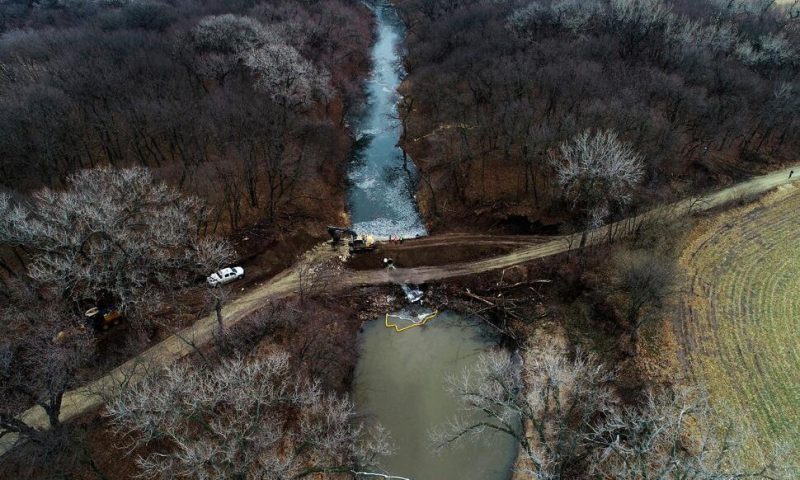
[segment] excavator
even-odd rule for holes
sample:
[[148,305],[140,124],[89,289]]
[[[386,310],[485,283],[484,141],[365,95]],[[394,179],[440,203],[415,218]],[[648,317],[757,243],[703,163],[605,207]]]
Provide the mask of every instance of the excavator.
[[333,245],[338,245],[342,243],[345,237],[350,237],[350,240],[348,244],[350,253],[352,254],[357,253],[370,252],[375,250],[377,246],[374,237],[371,235],[358,235],[358,233],[351,229],[340,227],[329,226],[328,231],[332,239]]
[[90,325],[97,331],[104,331],[119,324],[124,318],[124,314],[114,306],[102,308],[96,306],[89,309],[85,312],[86,321]]

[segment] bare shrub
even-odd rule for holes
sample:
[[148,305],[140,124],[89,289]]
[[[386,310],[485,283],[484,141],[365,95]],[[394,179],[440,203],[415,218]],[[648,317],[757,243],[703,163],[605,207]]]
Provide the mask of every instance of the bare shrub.
[[616,260],[616,269],[617,273],[614,283],[614,287],[626,296],[625,315],[630,331],[630,339],[632,347],[637,348],[639,333],[642,326],[657,318],[668,296],[674,292],[676,283],[677,271],[674,260],[652,251],[644,250],[629,251],[625,250],[618,253]]
[[734,428],[720,429],[725,417],[710,407],[706,396],[693,390],[679,390],[647,395],[642,403],[623,407],[611,388],[615,376],[592,356],[577,351],[572,360],[560,347],[548,345],[541,349],[526,351],[523,365],[513,360],[505,353],[486,354],[470,369],[448,382],[448,388],[464,402],[466,410],[481,415],[478,421],[466,422],[457,419],[434,434],[434,439],[440,447],[454,443],[468,436],[495,433],[511,436],[517,443],[523,456],[516,464],[524,476],[540,480],[587,478],[614,479],[678,479],[711,480],[749,478],[766,479],[793,478],[778,462],[787,452],[777,448],[775,458],[754,469],[741,461],[741,435]]
[[527,352],[523,364],[501,351],[483,355],[474,366],[448,381],[447,388],[466,404],[465,410],[477,415],[479,420],[470,423],[456,417],[445,429],[434,432],[434,440],[440,448],[470,436],[492,432],[511,436],[521,448],[523,473],[539,479],[570,478],[570,473],[579,472],[582,460],[591,450],[586,437],[590,422],[597,413],[609,409],[613,398],[607,384],[611,376],[593,355],[577,352],[574,359],[569,359],[558,346],[551,344],[543,348]]
[[108,414],[118,431],[131,441],[130,447],[150,445],[150,453],[136,460],[144,476],[164,478],[225,478],[270,479],[302,478],[315,473],[353,472],[374,462],[376,457],[391,452],[387,438],[381,428],[368,428],[356,420],[353,404],[346,398],[324,393],[317,383],[305,380],[292,373],[288,354],[276,353],[265,358],[247,361],[240,358],[226,360],[214,368],[185,364],[169,367],[162,374],[142,381],[108,406]]
[[658,395],[649,394],[643,406],[622,408],[608,412],[605,420],[596,426],[589,438],[596,446],[591,463],[593,473],[602,478],[611,478],[623,480],[644,478],[709,480],[716,479],[761,478],[766,479],[791,478],[790,473],[780,465],[779,460],[790,453],[777,449],[775,458],[755,468],[742,461],[742,435],[734,426],[733,422],[721,428],[720,415],[709,403],[707,396],[702,392],[690,389],[683,389]]

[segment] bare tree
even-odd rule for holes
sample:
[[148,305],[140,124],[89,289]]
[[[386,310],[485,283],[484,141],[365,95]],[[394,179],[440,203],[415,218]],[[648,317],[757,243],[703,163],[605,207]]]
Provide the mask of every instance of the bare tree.
[[754,67],[769,67],[785,65],[796,61],[798,57],[798,53],[793,46],[790,40],[781,32],[778,33],[766,34],[760,37],[756,43],[745,40],[740,41],[736,49],[736,55],[744,64]]
[[145,379],[108,406],[108,414],[119,432],[131,440],[130,447],[149,445],[147,455],[136,460],[144,476],[163,478],[202,478],[281,479],[302,478],[321,473],[353,473],[373,463],[378,455],[387,455],[391,450],[386,436],[380,428],[368,428],[356,420],[353,404],[346,398],[324,393],[318,384],[299,377],[291,371],[288,354],[276,353],[259,360],[228,359],[214,368],[184,364],[168,367],[162,375]]
[[[644,173],[641,156],[634,152],[630,145],[622,142],[613,131],[604,130],[594,133],[586,131],[561,144],[558,156],[552,155],[551,161],[555,168],[559,185],[563,188],[563,194],[583,216],[587,229],[599,226],[612,214],[632,203],[634,187],[642,180]],[[581,246],[585,246],[586,230],[581,241]]]
[[648,394],[643,404],[622,406],[610,387],[616,377],[592,356],[577,352],[572,361],[556,346],[548,345],[540,350],[526,352],[524,365],[520,365],[504,353],[484,354],[474,367],[448,382],[449,387],[466,405],[466,410],[479,417],[477,421],[456,420],[433,436],[439,446],[448,445],[470,435],[483,435],[493,432],[511,436],[518,444],[523,457],[517,462],[522,474],[538,480],[585,478],[635,480],[717,480],[794,478],[776,462],[790,453],[778,448],[772,460],[757,468],[747,466],[741,457],[741,437],[734,428],[720,429],[721,416],[710,407],[707,397],[692,390],[669,391],[659,395]]
[[616,259],[617,275],[614,284],[615,288],[626,295],[625,315],[630,329],[630,341],[634,349],[638,348],[638,338],[640,329],[643,325],[656,318],[658,313],[663,306],[665,299],[674,291],[677,272],[673,260],[651,251],[637,250],[619,252]]
[[[701,392],[685,389],[658,395],[649,394],[643,406],[618,409],[607,413],[605,420],[596,426],[588,439],[597,446],[591,462],[592,473],[602,478],[612,478],[622,480],[646,478],[656,480],[678,479],[705,480],[755,478],[775,479],[792,477],[787,471],[774,461],[767,461],[764,465],[754,468],[743,461],[741,436],[731,423],[724,427],[717,412],[710,406],[707,396]],[[774,460],[788,457],[789,452],[777,450]]]
[[130,317],[144,324],[148,321],[145,313],[158,308],[162,294],[193,284],[198,277],[218,268],[232,258],[234,252],[227,242],[201,236],[201,231],[208,213],[197,198],[185,197],[165,184],[154,181],[148,170],[139,168],[121,169],[100,168],[80,172],[69,177],[66,191],[43,189],[33,193],[30,205],[18,205],[11,211],[11,221],[0,224],[0,243],[23,245],[33,253],[28,273],[38,281],[53,288],[63,297],[74,301],[95,300],[107,294]]
[[[84,327],[80,319],[73,315],[56,300],[47,298],[25,286],[16,284],[6,293],[10,300],[5,306],[0,307],[0,316],[3,320],[0,338],[0,437],[10,434],[17,434],[20,438],[43,444],[62,426],[59,418],[64,394],[80,382],[79,370],[88,365],[94,354],[94,338],[91,331]],[[17,416],[35,404],[46,411],[50,432],[28,425]]]
[[288,108],[306,107],[316,98],[323,98],[329,94],[329,80],[327,72],[316,68],[311,62],[301,56],[299,52],[293,47],[284,43],[275,43],[249,52],[244,60],[245,64],[258,74],[256,85],[259,89],[268,94],[278,103]]
[[586,437],[591,419],[609,408],[613,398],[607,383],[611,377],[604,367],[591,355],[577,352],[572,360],[556,345],[547,345],[543,348],[527,351],[522,365],[504,352],[495,352],[483,355],[474,366],[448,381],[447,388],[465,404],[465,409],[476,421],[468,421],[456,418],[445,429],[434,432],[434,440],[440,448],[469,436],[493,432],[512,437],[521,448],[523,473],[537,479],[560,479],[571,478],[582,469],[582,461],[590,451]]
[[199,76],[216,79],[220,83],[224,83],[226,77],[240,67],[243,55],[276,39],[276,33],[251,17],[229,14],[206,17],[200,20],[196,26],[190,31],[183,45],[193,56],[193,67]]
[[184,42],[184,46],[194,58],[193,65],[198,74],[204,77],[215,79],[222,84],[228,75],[244,66],[257,76],[256,86],[286,108],[309,105],[313,99],[323,97],[329,93],[328,73],[316,67],[284,39],[275,28],[267,27],[252,17],[230,14],[204,17],[191,31]]
[[224,285],[220,285],[212,286],[208,285],[206,291],[206,301],[213,310],[216,318],[218,331],[217,330],[218,341],[223,341],[227,333],[224,322],[223,308],[228,301],[231,295],[231,287]]

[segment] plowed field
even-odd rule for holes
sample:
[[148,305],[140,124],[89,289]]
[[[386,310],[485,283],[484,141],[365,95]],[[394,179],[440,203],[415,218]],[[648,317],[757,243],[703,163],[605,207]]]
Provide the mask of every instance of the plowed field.
[[[689,290],[686,297],[680,329],[686,366],[694,380],[708,388],[712,400],[752,435],[748,451],[754,461],[771,451],[769,441],[785,442],[800,451],[800,188],[785,186],[754,205],[729,211],[700,227],[681,258],[688,275]],[[794,454],[794,464],[800,465]]]

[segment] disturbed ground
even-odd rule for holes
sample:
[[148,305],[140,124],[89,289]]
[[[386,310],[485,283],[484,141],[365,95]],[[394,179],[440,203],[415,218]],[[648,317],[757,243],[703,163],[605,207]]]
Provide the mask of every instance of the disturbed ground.
[[[348,270],[344,264],[346,252],[322,244],[309,252],[291,268],[283,271],[269,280],[253,286],[228,303],[223,310],[226,328],[232,328],[250,315],[271,302],[291,296],[309,294],[321,295],[354,294],[354,287],[409,282],[417,284],[501,270],[569,251],[579,246],[580,234],[550,237],[546,242],[535,239],[523,240],[523,244],[509,253],[485,257],[480,259],[459,261],[445,265],[402,268],[390,271],[379,268],[359,271]],[[65,422],[98,408],[103,404],[103,398],[114,393],[122,384],[137,381],[147,369],[175,362],[214,340],[218,326],[215,316],[206,316],[180,332],[165,339],[101,378],[64,396],[61,417]],[[682,217],[692,212],[712,209],[733,201],[762,193],[791,182],[787,168],[702,197],[695,197],[651,211],[634,219],[627,219],[596,230],[587,240],[588,245],[601,244],[607,241],[611,235],[623,236],[635,230],[644,222]],[[422,248],[438,245],[440,249],[458,249],[479,243],[475,236],[456,237],[448,239],[432,238],[417,240]],[[29,424],[38,427],[46,427],[46,418],[41,408],[32,408],[21,416]],[[8,435],[1,439],[0,450],[7,451],[15,440]],[[506,248],[511,240],[507,237],[500,237],[497,241],[497,248]],[[414,240],[409,240],[396,247],[398,252],[413,247]],[[491,245],[493,241],[489,238],[483,238],[484,245]]]
[[348,261],[347,266],[354,270],[369,270],[382,267],[383,259],[388,258],[392,259],[396,267],[407,268],[425,266],[437,266],[480,259],[499,254],[507,253],[524,246],[528,246],[546,241],[549,237],[537,236],[504,236],[483,234],[452,233],[428,237],[405,240],[401,242],[382,242],[375,251],[353,256]]

